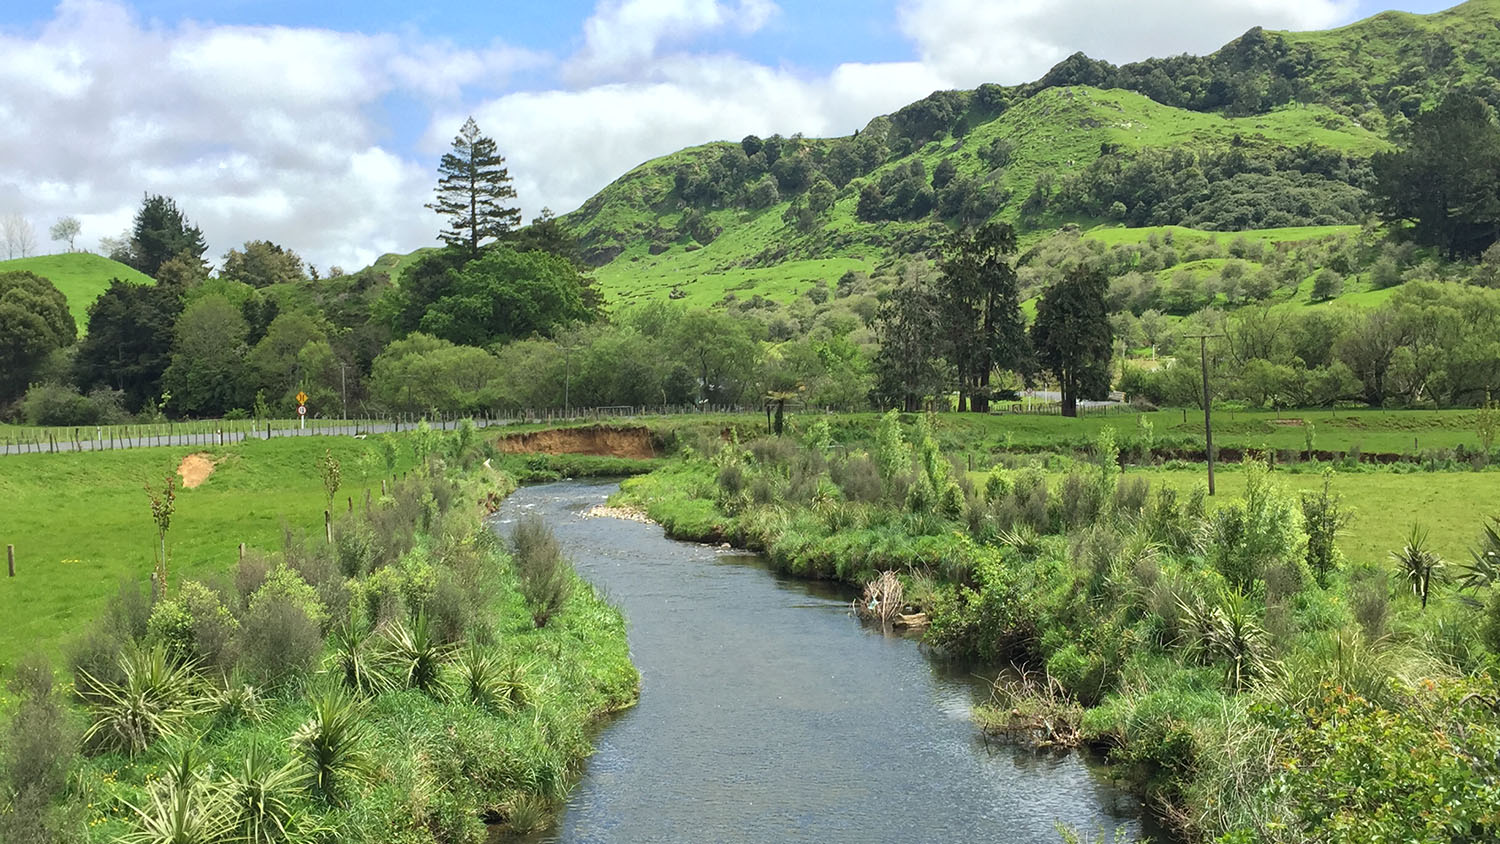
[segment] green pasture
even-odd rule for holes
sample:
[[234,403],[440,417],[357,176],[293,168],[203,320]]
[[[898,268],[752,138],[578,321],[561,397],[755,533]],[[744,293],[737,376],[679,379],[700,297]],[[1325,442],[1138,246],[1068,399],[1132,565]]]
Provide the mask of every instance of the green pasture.
[[[385,467],[375,440],[357,441],[345,436],[246,442],[223,447],[167,447],[78,454],[40,454],[0,457],[0,543],[16,546],[17,577],[0,579],[0,618],[6,619],[5,635],[0,640],[0,666],[7,665],[27,649],[39,645],[52,652],[95,615],[124,579],[142,583],[152,570],[155,532],[144,484],[158,484],[190,454],[201,453],[220,461],[214,473],[198,489],[179,489],[168,540],[170,578],[214,579],[231,570],[241,541],[253,548],[280,549],[283,528],[319,537],[327,498],[315,463],[328,450],[341,462],[342,480],[338,503],[345,508],[350,495],[359,507],[367,488],[377,497]],[[405,462],[410,462],[410,449],[400,449]]]
[[29,271],[51,281],[66,297],[81,336],[86,330],[88,308],[108,287],[111,279],[143,284],[155,283],[151,278],[130,267],[102,256],[85,252],[68,253],[0,261],[0,272]]

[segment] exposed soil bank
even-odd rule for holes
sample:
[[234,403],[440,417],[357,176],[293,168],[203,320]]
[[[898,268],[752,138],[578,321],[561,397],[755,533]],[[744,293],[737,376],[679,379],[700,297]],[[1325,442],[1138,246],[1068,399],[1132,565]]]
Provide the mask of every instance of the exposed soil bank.
[[639,459],[651,459],[658,456],[649,429],[642,427],[617,428],[597,426],[556,429],[509,435],[496,440],[496,448],[504,453],[572,454]]

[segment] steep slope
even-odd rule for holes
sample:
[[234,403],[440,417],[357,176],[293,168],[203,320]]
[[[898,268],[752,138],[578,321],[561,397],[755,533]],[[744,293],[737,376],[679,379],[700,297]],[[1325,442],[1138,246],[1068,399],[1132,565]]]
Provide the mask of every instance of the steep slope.
[[1116,66],[1076,53],[1031,84],[936,92],[841,139],[759,138],[704,144],[641,164],[566,216],[610,301],[618,303],[670,296],[706,306],[729,296],[787,301],[815,282],[832,283],[847,271],[871,271],[903,256],[926,253],[952,228],[993,218],[1017,224],[1028,242],[1070,222],[1088,227],[1118,219],[1131,226],[1185,225],[1202,230],[1234,231],[1359,224],[1368,212],[1369,157],[1415,112],[1452,90],[1469,91],[1500,107],[1500,0],[1474,0],[1429,16],[1389,12],[1332,31],[1302,33],[1252,30],[1209,56],[1178,56]]
[[[944,225],[965,212],[947,193],[967,185],[974,196],[988,197],[984,210],[1040,233],[1063,222],[1087,220],[1088,216],[1054,212],[1023,221],[1025,203],[1040,179],[1058,182],[1083,171],[1107,149],[1118,155],[1140,150],[1181,146],[1280,150],[1310,145],[1361,158],[1385,146],[1380,137],[1323,106],[1285,108],[1261,115],[1235,118],[1168,107],[1129,91],[1073,87],[1045,89],[962,134],[932,141],[907,154],[894,156],[838,191],[833,206],[805,227],[794,218],[799,195],[763,208],[723,208],[697,211],[682,198],[677,174],[733,152],[740,145],[724,143],[704,145],[648,162],[625,175],[568,217],[589,254],[604,260],[596,274],[609,301],[626,302],[675,295],[695,304],[713,304],[729,293],[786,301],[819,280],[831,283],[848,271],[869,271],[894,256],[927,250],[941,238]],[[933,191],[934,212],[911,219],[861,220],[861,194],[865,186],[904,181],[914,168],[935,177],[946,161],[952,169],[942,191]],[[830,149],[850,139],[804,141],[797,154],[826,161]],[[873,122],[865,134],[889,129],[883,117]],[[944,201],[958,208],[953,215],[942,215]],[[997,144],[1007,149],[1002,164],[996,155]]]
[[77,252],[0,261],[0,273],[14,271],[28,271],[50,280],[66,297],[80,335],[87,329],[87,309],[109,285],[112,278],[142,284],[154,284],[153,279],[126,265],[92,253]]

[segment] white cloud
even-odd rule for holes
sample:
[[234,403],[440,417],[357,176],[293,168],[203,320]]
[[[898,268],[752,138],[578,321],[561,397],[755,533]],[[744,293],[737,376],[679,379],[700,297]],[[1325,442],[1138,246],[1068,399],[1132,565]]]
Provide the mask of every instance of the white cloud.
[[431,188],[431,169],[382,146],[391,129],[379,123],[380,105],[394,93],[434,106],[457,99],[468,86],[500,87],[510,73],[541,64],[543,57],[498,43],[477,51],[396,34],[363,34],[314,29],[145,24],[118,3],[66,0],[37,37],[0,36],[0,142],[0,212],[24,212],[40,231],[63,214],[77,215],[85,225],[81,245],[121,232],[146,192],[171,195],[209,239],[211,260],[251,238],[270,239],[294,249],[318,265],[364,266],[384,251],[433,243],[438,221],[422,207]]
[[746,34],[759,30],[779,9],[772,0],[738,0],[731,2],[716,0],[601,0],[594,13],[583,25],[584,46],[570,63],[569,76],[577,82],[642,69],[642,63],[656,55],[661,47],[727,28]]
[[[1251,26],[1315,29],[1344,21],[1353,11],[1351,0],[1135,0],[901,0],[897,21],[914,48],[910,61],[846,63],[818,73],[702,49],[763,30],[776,15],[796,16],[770,0],[600,0],[580,30],[574,54],[563,62],[500,42],[475,50],[412,34],[145,22],[117,0],[65,0],[38,34],[0,36],[0,213],[24,212],[39,232],[66,213],[82,219],[86,245],[124,229],[145,192],[169,194],[206,233],[212,259],[250,238],[267,238],[294,249],[319,265],[362,266],[384,251],[405,251],[434,242],[439,221],[422,206],[430,197],[434,166],[465,116],[472,113],[506,154],[527,217],[547,206],[566,213],[632,166],[687,145],[754,134],[842,135],[936,89],[1032,79],[1074,50],[1114,61],[1213,49]],[[552,90],[507,91],[508,80],[521,71],[555,71]],[[422,130],[415,152],[394,146],[414,128]],[[390,126],[393,112],[416,126]]]
[[1035,79],[1060,60],[1078,51],[1117,63],[1157,56],[1211,52],[1255,25],[1271,29],[1320,29],[1348,20],[1357,5],[1353,0],[1138,0],[1004,0],[904,0],[898,10],[901,27],[916,45],[923,62],[958,86],[971,87],[984,82],[1017,83]]

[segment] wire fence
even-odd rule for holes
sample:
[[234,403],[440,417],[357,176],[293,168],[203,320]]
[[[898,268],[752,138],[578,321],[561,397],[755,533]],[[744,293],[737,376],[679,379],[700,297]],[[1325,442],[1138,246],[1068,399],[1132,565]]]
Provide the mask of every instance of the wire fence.
[[751,408],[735,405],[706,405],[616,406],[527,410],[508,415],[479,415],[454,412],[438,412],[351,419],[208,420],[173,421],[105,426],[15,427],[0,428],[0,455],[106,451],[133,448],[167,446],[221,446],[254,439],[312,436],[354,436],[415,430],[423,421],[436,430],[454,430],[462,420],[470,420],[476,427],[487,428],[526,423],[550,423],[696,414],[760,412],[760,407]]

